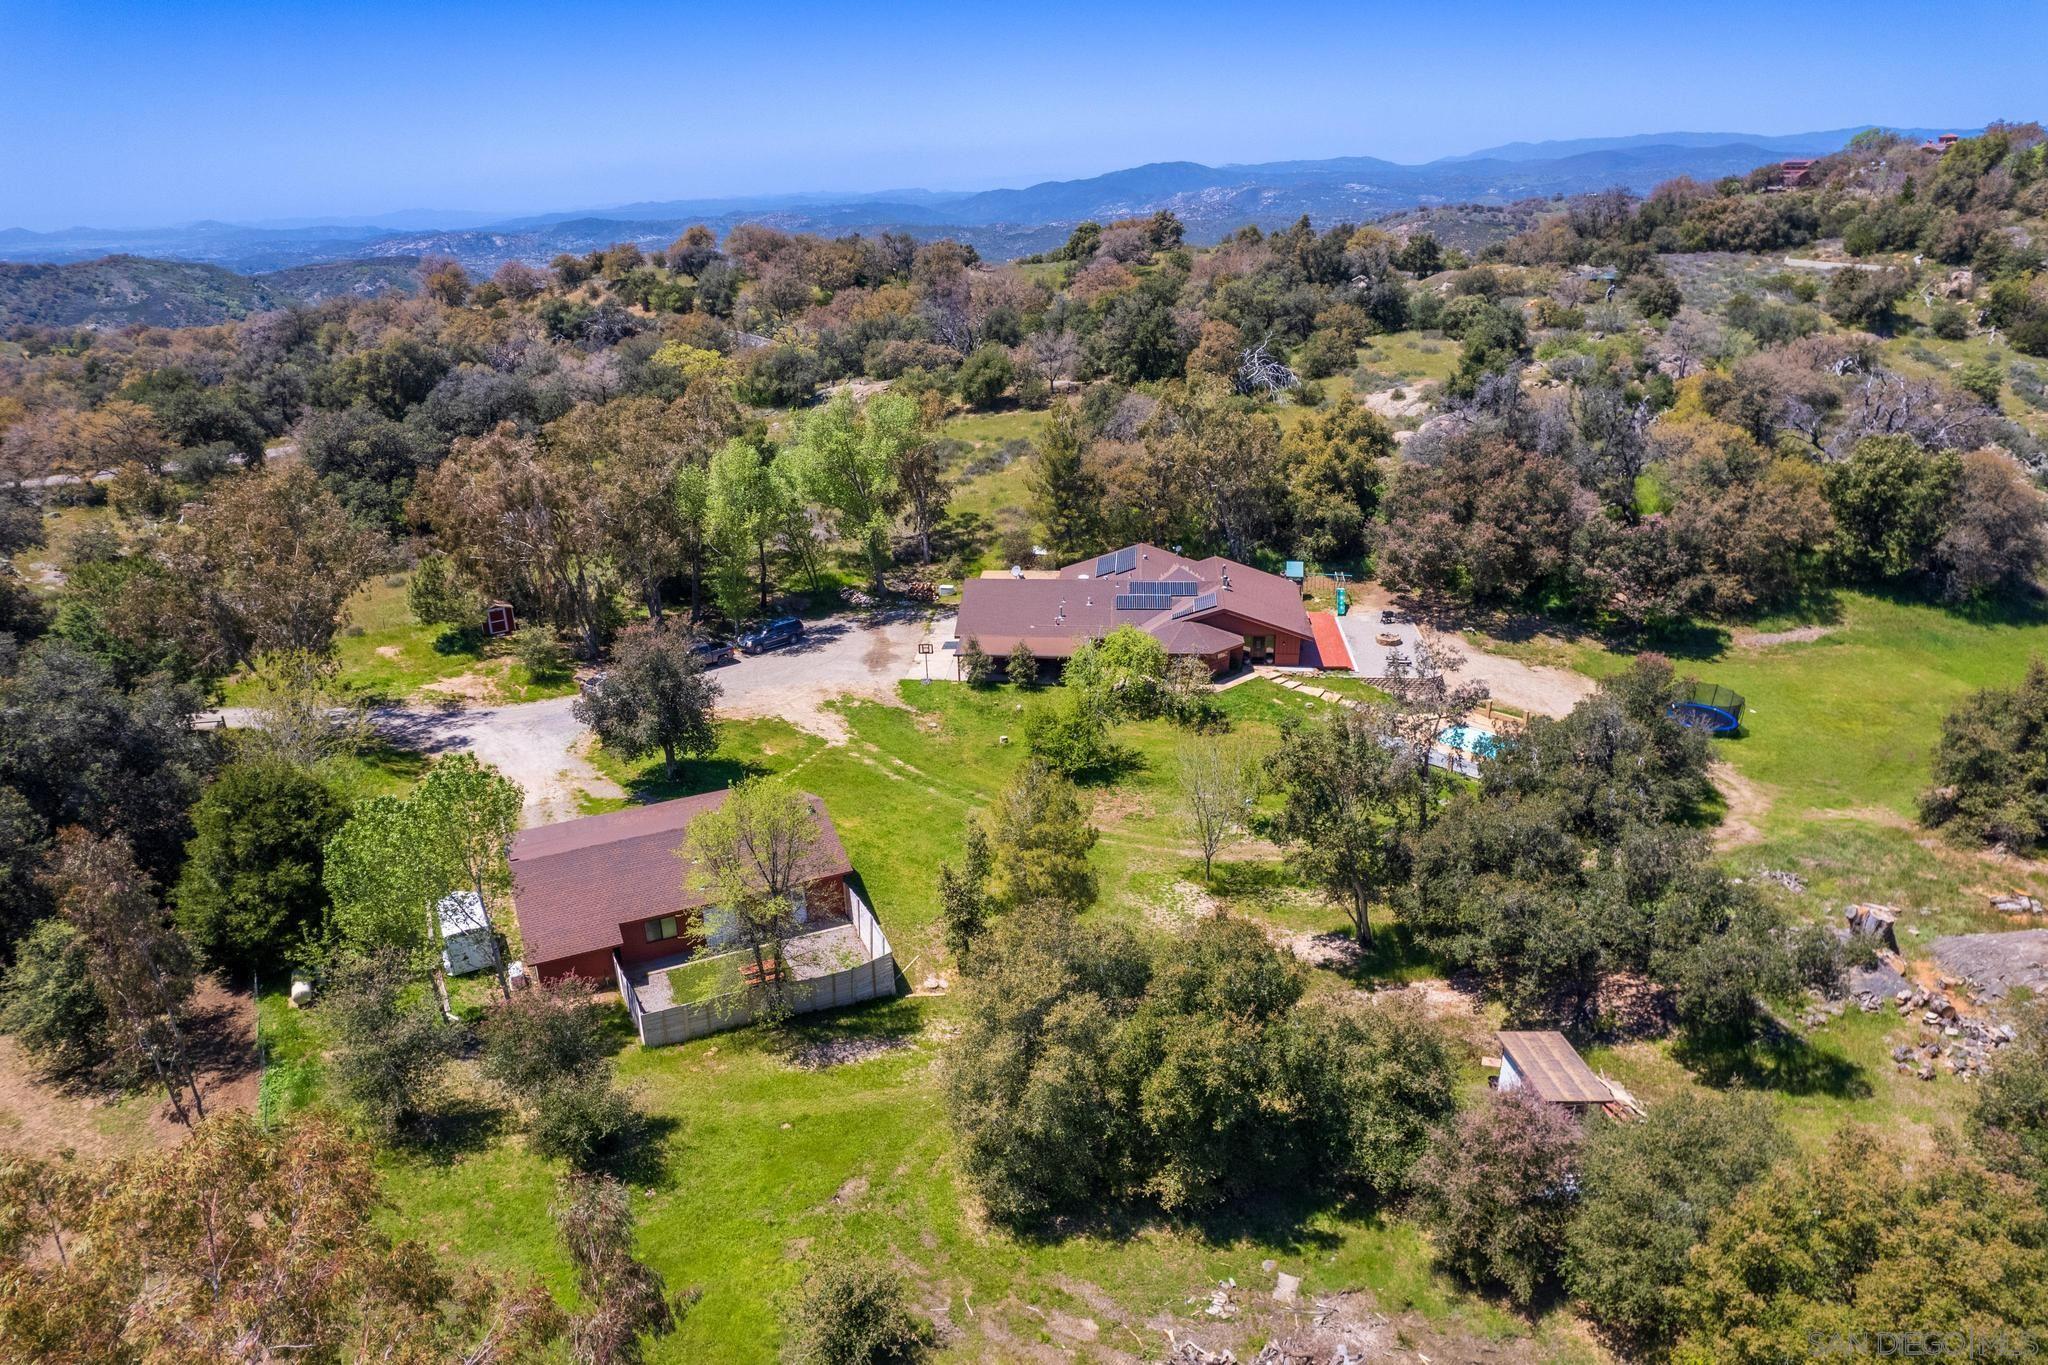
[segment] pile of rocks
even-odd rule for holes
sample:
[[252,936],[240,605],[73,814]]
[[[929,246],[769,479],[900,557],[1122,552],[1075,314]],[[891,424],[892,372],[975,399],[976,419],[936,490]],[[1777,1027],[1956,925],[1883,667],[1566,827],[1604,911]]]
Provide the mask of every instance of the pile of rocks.
[[1990,897],[1990,905],[1993,910],[2002,913],[2036,915],[2048,914],[2048,910],[2039,899],[2023,892],[2016,892],[2009,894]]
[[1980,1075],[1992,1052],[2016,1038],[2014,1026],[1962,1016],[1946,991],[1953,985],[1944,978],[1935,992],[1920,988],[1901,989],[1892,998],[1901,1019],[1918,1016],[1923,1032],[1918,1044],[1898,1044],[1892,1051],[1896,1070],[1917,1075],[1923,1082],[1935,1079],[1938,1064],[1955,1076],[1970,1080]]
[[1867,968],[1853,968],[1847,973],[1846,987],[1847,995],[1866,1013],[1874,1013],[1895,999],[1902,989],[1910,994],[1910,984],[1892,962],[1881,959],[1876,966]]
[[1776,885],[1793,894],[1803,894],[1807,886],[1799,875],[1790,871],[1774,870],[1763,870],[1754,875],[1757,881]]

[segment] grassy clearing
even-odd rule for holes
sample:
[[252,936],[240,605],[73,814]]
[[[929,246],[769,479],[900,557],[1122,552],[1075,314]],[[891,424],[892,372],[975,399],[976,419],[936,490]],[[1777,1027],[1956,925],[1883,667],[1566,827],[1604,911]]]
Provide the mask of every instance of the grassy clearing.
[[945,422],[940,436],[964,442],[966,448],[948,472],[956,482],[947,513],[968,540],[980,540],[981,552],[970,569],[1003,567],[994,542],[1002,532],[1030,526],[1028,480],[1030,453],[1011,450],[1011,458],[998,462],[1006,445],[1035,440],[1046,420],[1046,413],[1023,409],[964,414]]
[[[458,697],[477,702],[521,702],[566,695],[576,690],[572,676],[536,680],[511,654],[508,642],[484,640],[480,633],[417,623],[406,604],[404,574],[373,579],[347,603],[346,626],[337,638],[335,657],[342,682],[366,696],[397,701],[423,694]],[[246,675],[228,679],[224,692],[230,705],[249,694]]]
[[1441,335],[1414,331],[1403,331],[1371,337],[1359,351],[1360,364],[1376,372],[1410,380],[1448,380],[1455,371],[1460,353],[1460,344]]
[[122,528],[118,517],[106,506],[51,506],[44,508],[42,521],[44,544],[23,548],[10,558],[15,573],[38,595],[53,595],[62,585],[35,565],[55,566],[64,559],[71,540],[82,531],[94,528],[105,528],[120,533]]

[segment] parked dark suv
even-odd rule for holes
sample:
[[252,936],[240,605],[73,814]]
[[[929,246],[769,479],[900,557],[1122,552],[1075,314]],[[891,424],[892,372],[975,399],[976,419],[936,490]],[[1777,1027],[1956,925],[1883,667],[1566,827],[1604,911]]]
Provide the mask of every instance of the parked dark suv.
[[796,617],[783,617],[770,622],[756,630],[740,636],[735,643],[740,651],[750,655],[786,646],[795,642],[803,632],[802,622]]
[[691,652],[703,667],[708,668],[731,662],[735,659],[735,652],[732,644],[726,641],[713,639],[700,639],[691,644]]

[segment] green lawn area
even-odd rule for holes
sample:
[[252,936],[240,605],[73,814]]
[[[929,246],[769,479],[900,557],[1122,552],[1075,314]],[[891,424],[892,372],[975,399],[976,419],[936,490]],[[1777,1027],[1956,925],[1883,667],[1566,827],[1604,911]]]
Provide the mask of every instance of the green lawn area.
[[966,443],[967,448],[947,472],[956,482],[948,510],[949,517],[965,528],[974,528],[982,542],[982,552],[970,567],[974,569],[1004,567],[994,541],[1003,531],[1030,526],[1028,479],[1030,455],[1023,452],[999,466],[988,468],[1006,443],[1034,441],[1047,417],[1043,411],[1011,409],[996,412],[963,414],[946,421],[939,435]]
[[[566,695],[576,690],[572,676],[535,680],[510,653],[507,642],[484,640],[480,633],[417,623],[406,604],[404,575],[393,575],[372,580],[347,602],[345,626],[336,639],[336,661],[342,682],[364,694],[395,700],[435,693],[482,702],[519,702]],[[224,691],[229,705],[248,695],[247,675],[229,678]]]
[[[1535,1333],[1546,1358],[1589,1358],[1569,1318],[1554,1314],[1531,1326],[1461,1293],[1432,1271],[1413,1226],[1337,1205],[1256,1207],[1198,1223],[1108,1217],[1047,1240],[1015,1238],[978,1220],[956,1179],[938,1079],[959,1004],[953,995],[922,995],[797,1022],[785,1037],[750,1028],[655,1051],[624,1045],[619,1069],[657,1125],[657,1169],[634,1178],[642,1254],[677,1287],[701,1287],[704,1296],[679,1333],[654,1348],[654,1361],[770,1361],[776,1352],[776,1298],[796,1281],[806,1246],[843,1237],[890,1257],[911,1277],[920,1309],[952,1324],[942,1358],[964,1361],[1053,1350],[1158,1353],[1164,1340],[1150,1322],[1206,1322],[1188,1301],[1228,1277],[1249,1288],[1271,1286],[1264,1259],[1303,1277],[1305,1294],[1369,1287],[1386,1313],[1417,1312],[1431,1330],[1473,1342]],[[842,701],[852,740],[833,746],[780,720],[728,723],[719,753],[666,784],[657,763],[626,764],[600,752],[598,764],[646,799],[719,785],[746,771],[785,773],[826,800],[909,984],[951,971],[936,937],[933,868],[958,853],[965,822],[1023,760],[1022,719],[1050,694],[905,683],[902,705]],[[1174,752],[1186,736],[1163,722],[1121,728],[1138,764],[1113,786],[1096,788],[1102,915],[1162,934],[1214,901],[1292,932],[1338,930],[1345,915],[1298,887],[1272,847],[1255,841],[1227,850],[1210,893],[1173,813]],[[565,1301],[574,1291],[545,1213],[556,1171],[485,1110],[434,1151],[385,1153],[388,1225],[464,1260],[503,1270],[537,1270]],[[300,1015],[272,996],[263,1002],[271,1065],[264,1092],[274,1114],[314,1101],[319,1093],[318,1010]],[[1282,715],[1326,706],[1258,680],[1221,694],[1236,740],[1269,744]],[[811,1072],[789,1065],[788,1045],[835,1035],[874,1037],[893,1045],[872,1060]],[[1427,975],[1387,934],[1384,965],[1391,976]],[[458,1096],[482,1094],[465,1073],[452,1086]],[[1350,984],[1323,972],[1321,990]]]

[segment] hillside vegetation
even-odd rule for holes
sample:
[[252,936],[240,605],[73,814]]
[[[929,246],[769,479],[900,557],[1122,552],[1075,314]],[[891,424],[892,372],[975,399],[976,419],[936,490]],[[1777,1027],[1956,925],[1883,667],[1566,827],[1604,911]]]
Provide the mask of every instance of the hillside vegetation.
[[215,265],[129,256],[110,256],[96,260],[60,265],[0,263],[0,327],[115,328],[136,325],[167,327],[205,326],[242,319],[261,312],[338,297],[372,297],[389,292],[409,293],[417,288],[416,259],[311,264],[259,275],[242,275]]
[[[0,352],[0,1010],[25,1134],[90,1132],[79,1095],[109,1096],[134,1160],[20,1149],[0,1170],[0,1341],[23,1358],[87,1360],[294,1352],[308,1357],[716,1360],[1381,1358],[1771,1362],[1906,1334],[2048,1333],[2048,1009],[1941,956],[1944,938],[2034,972],[2048,872],[2032,855],[2048,837],[2048,137],[2019,123],[1939,146],[1873,133],[1810,165],[1370,223],[1245,224],[1203,247],[1171,211],[1079,222],[1032,257],[998,264],[963,242],[708,226],[480,272],[430,259],[415,294],[339,295],[207,326],[17,326]],[[753,951],[730,980],[762,1022],[673,1048],[641,1048],[611,985],[445,976],[439,907],[465,891],[522,955],[507,852],[518,821],[723,789],[726,805],[692,831],[692,862],[723,874],[691,936]],[[1137,541],[1269,567],[1306,559],[1318,604],[1346,579],[1366,638],[1399,626],[1421,666],[1311,689],[1296,677],[1213,680],[1135,628],[1082,644],[1060,671],[974,649],[916,682],[908,641],[945,637],[945,585],[1008,566],[1049,568]],[[746,853],[810,837],[808,793],[822,797],[903,972],[904,998],[796,1020],[779,1008],[793,887]],[[1488,1084],[1499,1029],[1559,1031],[1625,1093],[1579,1115]],[[706,673],[698,647],[785,614],[806,618],[805,645]],[[201,975],[262,986],[260,1057],[224,1037]],[[1716,738],[1681,722],[1701,682],[1744,696],[1739,729]],[[1495,729],[1467,776],[1423,760],[1458,723]],[[486,604],[503,602],[520,629],[485,639]],[[248,725],[194,724],[220,698]],[[277,987],[312,976],[309,1009]]]

